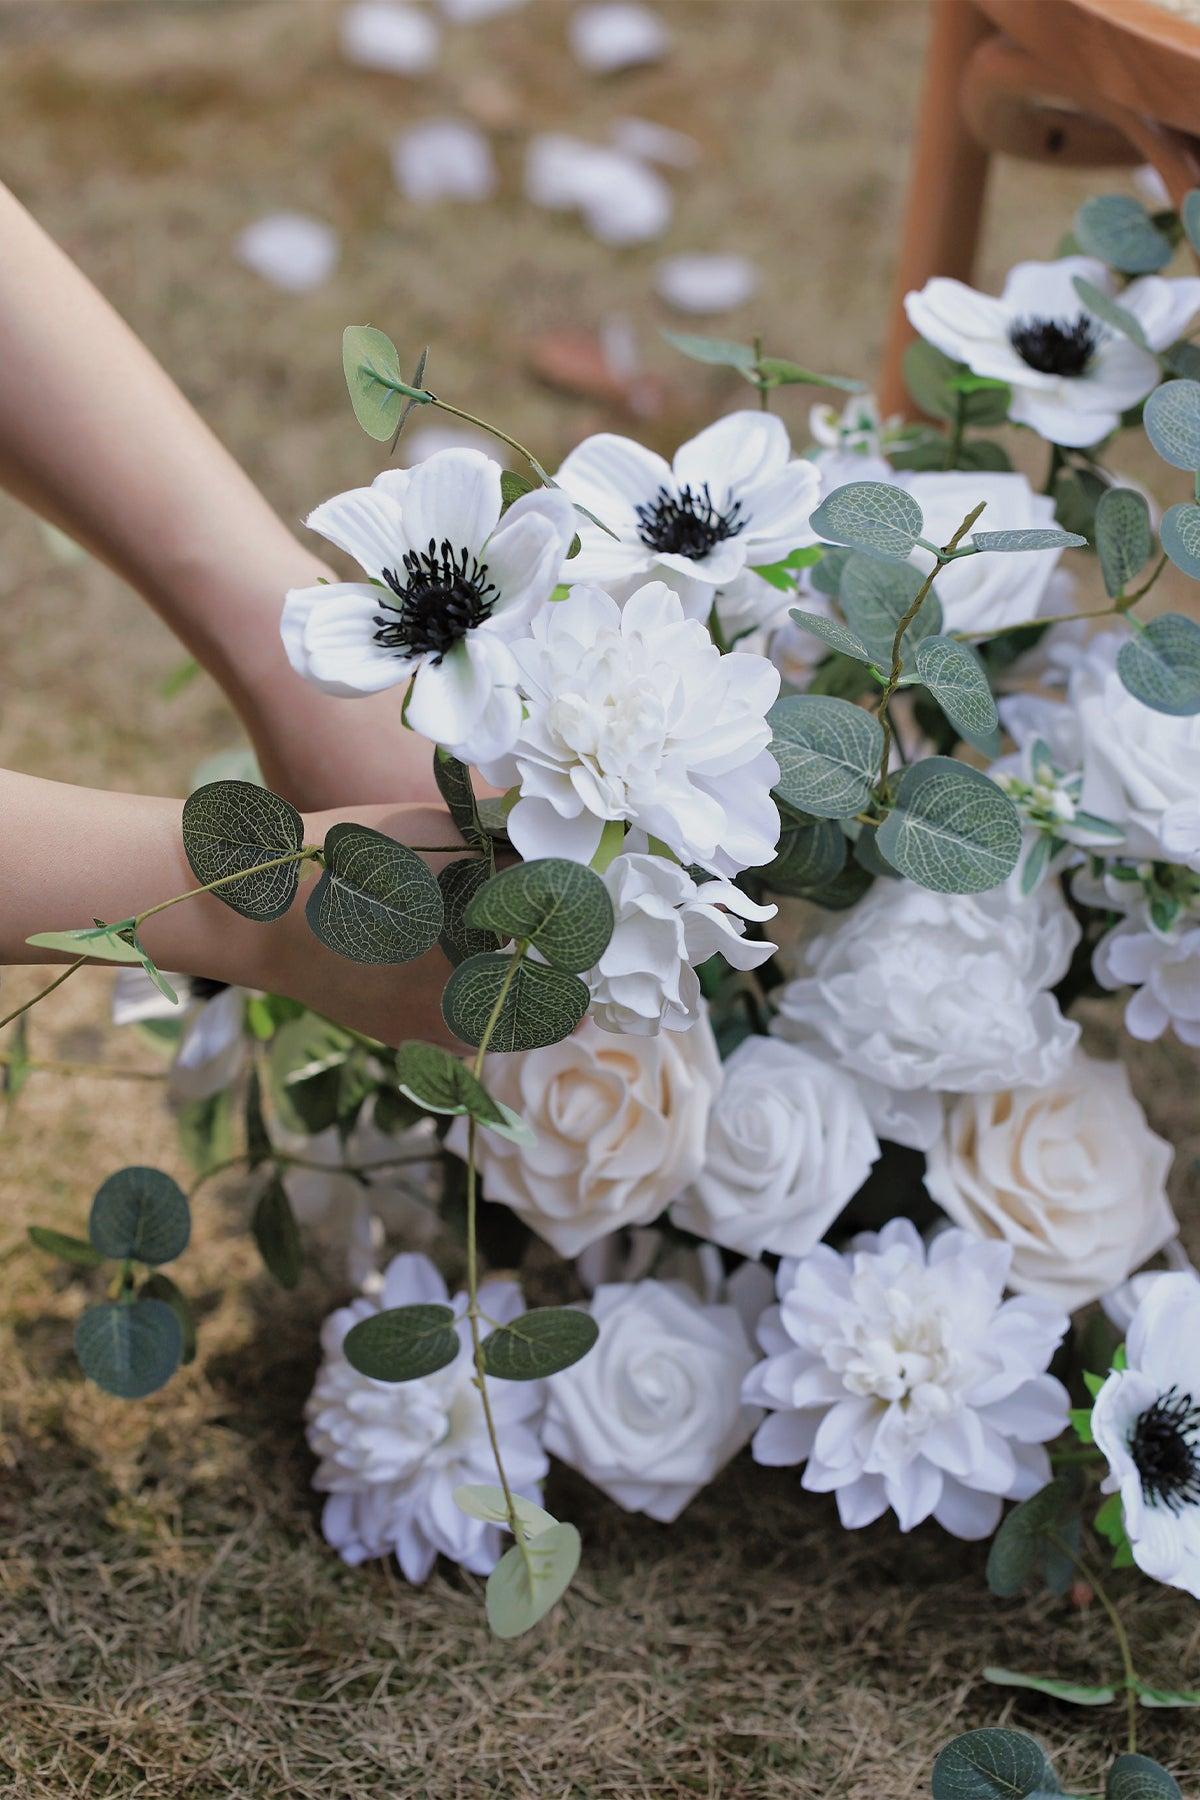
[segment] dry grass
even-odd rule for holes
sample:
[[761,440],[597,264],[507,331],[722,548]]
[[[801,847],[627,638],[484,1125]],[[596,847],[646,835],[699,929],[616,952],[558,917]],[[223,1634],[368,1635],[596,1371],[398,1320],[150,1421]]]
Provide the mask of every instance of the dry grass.
[[[180,1162],[154,1086],[32,1081],[9,1131],[0,1178],[0,1349],[5,1435],[0,1445],[0,1765],[14,1799],[364,1796],[809,1797],[886,1800],[924,1791],[931,1753],[952,1729],[1008,1716],[1057,1746],[1074,1789],[1094,1788],[1118,1723],[983,1687],[981,1661],[1087,1676],[1108,1653],[1096,1610],[989,1602],[979,1552],[926,1529],[903,1541],[886,1523],[849,1539],[825,1502],[798,1499],[795,1478],[738,1464],[669,1531],[620,1514],[580,1483],[561,1479],[560,1502],[585,1530],[586,1567],[570,1600],[532,1642],[502,1652],[485,1637],[475,1583],[443,1573],[413,1592],[387,1566],[345,1571],[319,1541],[299,1418],[332,1288],[315,1275],[285,1299],[259,1277],[236,1188],[204,1204],[184,1276],[202,1314],[202,1360],[146,1405],[123,1407],[80,1383],[68,1344],[82,1289],[23,1248],[26,1220],[77,1228],[96,1178],[123,1160]],[[604,419],[591,403],[545,393],[527,379],[524,348],[542,329],[629,314],[651,365],[674,383],[665,412],[645,429],[665,447],[732,394],[719,377],[685,386],[653,332],[663,318],[647,294],[652,251],[604,252],[570,222],[531,214],[519,200],[520,145],[529,122],[598,131],[612,112],[642,113],[693,131],[706,149],[702,169],[682,182],[672,247],[740,247],[763,262],[765,290],[751,317],[727,322],[820,365],[863,368],[880,339],[925,13],[909,0],[668,0],[677,48],[668,65],[613,83],[585,82],[568,62],[561,5],[537,4],[476,32],[451,32],[442,69],[424,92],[342,67],[322,0],[158,5],[12,0],[0,9],[3,174],[133,322],[288,517],[372,470],[374,454],[349,419],[335,348],[344,322],[370,317],[410,345],[432,341],[439,384],[553,456]],[[0,508],[0,660],[6,675],[0,761],[50,776],[178,794],[199,756],[234,740],[232,716],[206,681],[168,702],[159,691],[179,651],[103,570],[57,563],[27,516]],[[505,191],[487,213],[407,215],[386,171],[388,136],[414,115],[462,108],[497,126]],[[310,209],[341,228],[345,254],[335,282],[304,300],[283,299],[230,262],[229,240],[254,215],[280,205]],[[988,264],[1050,249],[1084,182],[1005,170],[993,196]],[[68,986],[35,1025],[42,1054],[145,1062],[142,1050],[105,1039],[106,978],[96,973]],[[1197,1137],[1190,1072],[1175,1050],[1155,1046],[1137,1068],[1154,1121],[1177,1140],[1179,1204],[1195,1218]],[[1194,1605],[1156,1593],[1134,1608],[1133,1626],[1150,1674],[1196,1683],[1200,1636]],[[1168,1714],[1147,1717],[1145,1746],[1200,1782],[1200,1725]]]

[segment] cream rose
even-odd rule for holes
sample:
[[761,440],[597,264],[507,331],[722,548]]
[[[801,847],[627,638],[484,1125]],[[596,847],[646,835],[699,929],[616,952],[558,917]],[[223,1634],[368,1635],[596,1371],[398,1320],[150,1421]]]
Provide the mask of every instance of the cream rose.
[[[1013,555],[979,555],[951,563],[938,578],[937,593],[943,608],[947,630],[972,631],[998,630],[1038,615],[1062,552],[1051,550]],[[925,522],[922,536],[931,542],[945,545],[968,513],[982,500],[987,503],[977,529],[989,531],[1052,527],[1055,523],[1054,500],[1036,493],[1021,472],[920,472],[896,478],[920,504]],[[927,552],[917,550],[911,560],[926,573],[934,561]]]
[[[702,1015],[689,1031],[649,1037],[614,1035],[588,1019],[572,1037],[547,1048],[516,1054],[493,1054],[486,1059],[484,1081],[490,1092],[522,1116],[535,1133],[536,1142],[522,1148],[488,1131],[477,1134],[477,1157],[487,1198],[507,1204],[562,1255],[570,1257],[620,1226],[650,1223],[695,1178],[702,1164],[710,1110],[721,1081],[720,1063],[708,1018]],[[466,1122],[458,1119],[447,1138],[449,1148],[466,1157]]]
[[1001,1240],[1014,1250],[1009,1284],[1018,1291],[1042,1295],[1073,1311],[1110,1291],[1176,1235],[1178,1228],[1164,1187],[1173,1149],[1150,1129],[1121,1063],[1101,1061],[1078,1050],[1066,1070],[1048,1085],[959,1098],[948,1107],[943,1134],[929,1152],[926,1184],[931,1195],[956,1223],[981,1237]]
[[734,1305],[705,1303],[682,1283],[646,1280],[599,1286],[588,1307],[600,1329],[599,1342],[588,1356],[553,1378],[543,1438],[546,1449],[585,1476],[628,1511],[642,1511],[661,1522],[671,1522],[749,1438],[762,1415],[759,1409],[741,1404],[741,1385],[757,1358]]
[[1125,829],[1125,853],[1136,858],[1190,861],[1184,829],[1200,785],[1200,715],[1177,717],[1148,708],[1126,690],[1116,671],[1116,655],[1127,634],[1113,631],[1094,638],[1087,656],[1069,682],[1068,697],[1077,721],[1084,774],[1082,806]]

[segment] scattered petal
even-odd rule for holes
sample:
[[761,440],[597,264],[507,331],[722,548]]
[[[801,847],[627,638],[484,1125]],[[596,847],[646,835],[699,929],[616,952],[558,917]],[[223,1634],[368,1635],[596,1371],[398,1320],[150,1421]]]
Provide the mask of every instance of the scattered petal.
[[341,50],[346,59],[367,68],[403,75],[416,75],[429,71],[437,61],[440,42],[439,26],[429,14],[412,6],[391,3],[387,0],[358,0],[342,12],[339,22],[339,35]]
[[679,310],[690,313],[707,314],[730,310],[743,304],[755,294],[759,285],[759,272],[747,258],[734,255],[691,253],[665,258],[657,265],[654,278],[656,291],[662,299]]
[[336,266],[339,254],[339,242],[336,232],[322,221],[300,213],[280,212],[265,216],[246,227],[237,238],[235,248],[239,260],[262,278],[287,291],[298,293],[310,291],[326,281]]
[[669,47],[669,34],[661,18],[648,8],[621,0],[582,7],[572,15],[569,27],[570,45],[578,61],[592,72],[606,74],[659,61],[665,56]]

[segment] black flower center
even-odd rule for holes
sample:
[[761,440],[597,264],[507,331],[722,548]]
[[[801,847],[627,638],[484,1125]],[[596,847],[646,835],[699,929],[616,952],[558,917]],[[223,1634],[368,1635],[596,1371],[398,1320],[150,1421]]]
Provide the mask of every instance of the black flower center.
[[465,548],[456,553],[447,539],[438,546],[432,538],[425,551],[408,553],[403,560],[403,573],[385,568],[381,573],[396,597],[394,616],[376,616],[375,642],[408,658],[429,654],[437,663],[460,639],[490,616],[500,589],[488,579],[487,564],[481,563]]
[[1064,377],[1077,377],[1085,372],[1099,344],[1101,332],[1092,320],[1082,314],[1075,320],[1029,317],[1016,319],[1009,331],[1009,342],[1028,367],[1042,373]]
[[723,514],[717,510],[711,498],[709,487],[706,483],[697,490],[685,485],[674,496],[664,485],[659,488],[653,501],[636,508],[640,538],[645,545],[656,552],[678,554],[698,561],[716,545],[740,533],[747,524],[740,501],[734,500]]
[[1145,1500],[1163,1505],[1174,1514],[1192,1506],[1200,1506],[1200,1406],[1190,1393],[1181,1393],[1173,1386],[1137,1417],[1130,1441],[1130,1451],[1138,1471]]

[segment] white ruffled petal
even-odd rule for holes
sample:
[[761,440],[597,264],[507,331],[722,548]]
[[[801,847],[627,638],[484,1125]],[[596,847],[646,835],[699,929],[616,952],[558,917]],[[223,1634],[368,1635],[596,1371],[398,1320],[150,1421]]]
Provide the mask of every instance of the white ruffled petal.
[[415,667],[410,659],[377,643],[375,633],[388,618],[379,589],[363,584],[327,584],[288,592],[281,622],[281,636],[292,669],[326,693],[342,698],[374,693],[407,681]]

